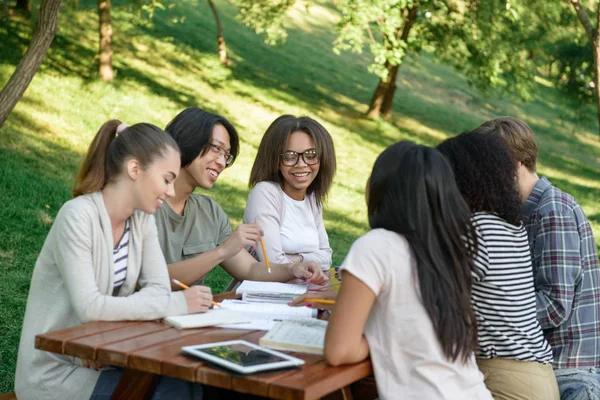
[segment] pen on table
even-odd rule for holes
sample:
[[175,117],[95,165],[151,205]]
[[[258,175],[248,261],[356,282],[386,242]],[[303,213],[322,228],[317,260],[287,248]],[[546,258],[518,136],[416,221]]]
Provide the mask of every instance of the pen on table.
[[271,274],[271,269],[267,254],[265,248],[264,243],[262,237],[259,238],[264,257],[266,266],[268,270],[269,274]]
[[336,304],[336,301],[334,300],[325,299],[315,298],[308,298],[304,299],[305,304],[306,303],[314,303],[329,304],[331,305]]
[[[186,290],[190,287],[186,285],[175,279],[172,279],[172,282],[178,286]],[[221,308],[221,305],[218,303],[214,301],[211,301],[212,305],[217,307]]]

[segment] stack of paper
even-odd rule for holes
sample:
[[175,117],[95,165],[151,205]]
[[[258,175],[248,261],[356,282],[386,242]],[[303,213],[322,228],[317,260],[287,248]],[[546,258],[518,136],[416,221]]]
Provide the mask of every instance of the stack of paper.
[[236,291],[236,295],[242,295],[242,300],[248,302],[273,303],[286,304],[307,292],[307,285],[291,284],[275,282],[248,281],[247,280],[242,282]]
[[275,349],[308,353],[322,355],[324,346],[325,334],[327,326],[327,321],[312,319],[289,319],[281,322],[277,322],[270,331],[266,335],[259,339],[259,344],[263,346]]
[[249,323],[219,325],[222,327],[240,329],[270,330],[276,322],[292,318],[316,318],[318,310],[306,307],[291,307],[285,304],[260,303],[250,302],[246,302],[238,300],[223,300],[220,305],[225,309],[235,311],[251,319]]

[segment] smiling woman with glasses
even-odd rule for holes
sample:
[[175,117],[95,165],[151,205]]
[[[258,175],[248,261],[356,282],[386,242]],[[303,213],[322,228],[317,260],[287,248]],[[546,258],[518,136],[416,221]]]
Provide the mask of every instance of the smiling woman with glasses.
[[[335,151],[332,138],[325,128],[312,118],[283,115],[275,120],[269,127],[262,139],[251,173],[249,184],[251,191],[248,198],[244,218],[245,224],[258,220],[264,232],[264,243],[268,258],[274,262],[283,263],[306,260],[316,261],[324,271],[328,271],[331,264],[331,251],[322,218],[322,203],[330,188],[336,167]],[[265,260],[262,251],[258,248],[255,255],[259,260]]]

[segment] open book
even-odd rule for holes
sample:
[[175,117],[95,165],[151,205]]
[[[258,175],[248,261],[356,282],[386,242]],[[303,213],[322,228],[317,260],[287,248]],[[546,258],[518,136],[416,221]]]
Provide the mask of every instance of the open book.
[[224,309],[211,309],[204,313],[188,314],[190,315],[173,316],[164,318],[164,322],[165,322],[179,329],[194,328],[213,326],[224,324],[234,324],[251,322],[251,318],[233,310],[222,308]]
[[242,295],[242,300],[248,302],[275,303],[286,304],[307,292],[307,285],[272,282],[252,281],[244,280],[236,290],[236,295]]
[[259,339],[259,344],[263,346],[275,349],[308,353],[322,355],[323,353],[325,334],[328,322],[316,319],[288,319],[281,322],[277,322],[270,331],[266,335]]
[[291,307],[286,304],[260,303],[248,302],[237,300],[223,300],[220,305],[225,309],[235,311],[251,319],[250,323],[234,324],[224,324],[219,326],[224,327],[238,329],[245,329],[268,330],[272,328],[276,322],[292,318],[316,318],[318,310],[306,307]]

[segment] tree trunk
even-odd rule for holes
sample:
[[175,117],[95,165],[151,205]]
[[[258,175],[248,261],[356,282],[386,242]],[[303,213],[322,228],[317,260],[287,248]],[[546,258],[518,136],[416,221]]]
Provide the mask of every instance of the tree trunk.
[[113,81],[114,73],[112,65],[112,57],[113,53],[112,46],[112,38],[113,34],[110,11],[111,9],[111,5],[110,0],[98,0],[99,32],[99,75],[101,80],[108,82]]
[[594,92],[597,110],[597,114],[599,134],[600,136],[600,89],[599,85],[600,81],[600,40],[597,30],[594,39],[592,42],[594,59]]
[[212,0],[207,0],[210,7],[213,13],[215,20],[217,28],[218,53],[219,59],[224,65],[231,65],[231,61],[227,57],[227,52],[226,43],[223,35],[223,31],[218,12]]
[[377,87],[374,93],[370,103],[369,108],[366,114],[367,118],[375,119],[379,118],[382,106],[384,102],[384,98],[390,84],[391,73],[393,68],[396,67],[396,71],[398,66],[393,66],[386,60],[385,66],[388,72],[386,80],[380,79]]
[[29,12],[31,11],[30,4],[30,0],[17,0],[16,4],[16,8],[24,11]]
[[[399,67],[397,64],[391,72],[393,75],[386,91],[384,97],[383,103],[381,109],[381,115],[386,116],[392,108],[393,100],[396,88],[396,79]],[[407,14],[400,39],[402,41],[406,43],[411,30],[417,17],[418,6],[418,2],[411,8],[410,8]]]
[[390,81],[386,91],[384,95],[383,101],[380,112],[382,116],[386,116],[392,108],[393,101],[396,88],[396,79],[400,65],[396,65],[391,68],[390,74]]
[[40,6],[40,11],[37,26],[33,36],[29,47],[20,61],[12,75],[0,93],[0,128],[27,88],[43,60],[49,47],[53,40],[56,33],[59,8],[61,0],[42,0]]
[[[385,67],[388,72],[387,79],[384,81],[380,79],[378,86],[375,91],[366,116],[375,119],[388,114],[391,109],[396,88],[396,79],[400,64],[402,60],[397,64],[393,65],[388,61],[386,59]],[[410,31],[417,17],[418,6],[418,2],[408,10],[400,36],[401,41],[406,42],[410,33]],[[399,29],[397,34],[401,32]]]

